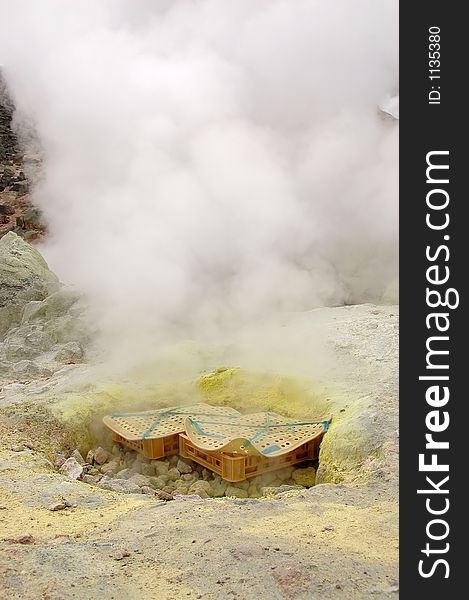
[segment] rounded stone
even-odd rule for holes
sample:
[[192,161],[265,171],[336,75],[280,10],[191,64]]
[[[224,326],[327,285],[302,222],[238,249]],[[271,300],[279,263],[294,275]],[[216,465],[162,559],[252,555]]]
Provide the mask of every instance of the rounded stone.
[[209,482],[202,480],[198,480],[190,486],[189,491],[190,494],[194,494],[201,495],[201,497],[205,497],[199,493],[202,492],[212,498],[214,495],[212,488]]
[[72,479],[79,479],[82,475],[84,471],[83,467],[79,464],[75,458],[71,457],[64,462],[60,468],[60,472],[68,477]]
[[180,475],[180,473],[177,468],[173,467],[174,468],[169,469],[168,474],[169,478],[173,481],[175,481],[179,479]]
[[225,496],[228,497],[244,498],[248,498],[249,495],[247,491],[238,487],[230,486],[230,485],[226,488],[225,492]]
[[140,487],[148,487],[150,483],[150,479],[147,477],[143,475],[136,473],[138,474],[133,474],[128,480],[128,481],[137,485]]
[[176,467],[181,474],[188,474],[192,472],[192,467],[186,462],[181,459],[179,459],[177,463]]
[[316,470],[312,467],[303,468],[295,469],[292,474],[292,478],[295,482],[295,483],[304,487],[311,487],[315,485],[316,477]]
[[167,475],[169,470],[169,466],[167,462],[165,461],[154,461],[154,466],[156,475],[159,476],[163,475]]

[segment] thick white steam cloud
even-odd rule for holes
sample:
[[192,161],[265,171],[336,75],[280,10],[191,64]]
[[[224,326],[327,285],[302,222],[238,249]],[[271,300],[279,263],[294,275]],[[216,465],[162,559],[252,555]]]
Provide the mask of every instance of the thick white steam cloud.
[[274,311],[305,310],[326,304],[391,301],[397,275],[397,121],[384,117],[377,107],[397,92],[397,2],[388,0],[90,0],[0,1],[0,64],[18,108],[18,123],[24,117],[34,124],[44,155],[44,170],[34,192],[34,202],[41,207],[50,232],[43,249],[52,268],[65,280],[84,290],[94,302],[103,332],[118,330],[120,339],[179,339],[225,330]]

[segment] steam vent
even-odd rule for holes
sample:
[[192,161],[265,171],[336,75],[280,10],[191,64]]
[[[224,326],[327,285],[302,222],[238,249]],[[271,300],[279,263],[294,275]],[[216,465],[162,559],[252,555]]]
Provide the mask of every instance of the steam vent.
[[263,412],[243,415],[234,409],[203,404],[196,404],[152,411],[129,413],[116,413],[104,417],[103,422],[112,432],[113,441],[142,454],[147,459],[159,459],[179,454],[182,458],[190,459],[215,473],[227,482],[240,482],[249,478],[318,458],[319,448],[323,435],[328,429],[330,417],[307,421],[290,419],[272,412]]

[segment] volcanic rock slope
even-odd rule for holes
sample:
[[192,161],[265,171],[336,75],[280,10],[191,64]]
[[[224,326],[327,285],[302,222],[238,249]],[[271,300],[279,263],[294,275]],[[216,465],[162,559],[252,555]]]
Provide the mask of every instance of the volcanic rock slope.
[[174,387],[193,400],[225,403],[243,409],[243,398],[248,392],[250,408],[284,410],[293,416],[317,416],[318,410],[330,412],[334,419],[322,445],[316,487],[288,490],[260,498],[205,498],[189,494],[168,502],[151,495],[113,491],[75,480],[58,471],[52,463],[57,452],[71,453],[77,446],[85,454],[95,443],[109,440],[98,426],[101,416],[111,409],[138,406],[145,397],[147,407],[162,397],[171,405],[170,388],[133,389],[127,384],[100,385],[94,367],[85,361],[90,347],[82,302],[72,290],[61,286],[38,252],[12,232],[0,240],[0,377],[0,596],[25,600],[192,598],[221,599],[378,599],[397,597],[397,307],[367,305],[320,309],[290,317],[281,326],[307,345],[321,338],[323,351],[334,358],[328,368],[314,373],[314,382],[292,383],[292,379],[274,374],[259,375],[238,369],[220,370]]
[[78,317],[80,303],[78,294],[69,289],[61,286],[38,251],[13,232],[10,232],[0,239],[0,383],[13,379],[20,382],[49,376],[65,363],[80,362],[84,355],[83,346],[85,338],[85,330]]
[[14,107],[0,69],[0,238],[10,231],[15,231],[20,236],[30,240],[35,239],[45,231],[40,219],[40,213],[37,208],[32,205],[30,199],[30,186],[29,175],[37,172],[40,164],[40,156],[31,149],[25,154],[13,129]]

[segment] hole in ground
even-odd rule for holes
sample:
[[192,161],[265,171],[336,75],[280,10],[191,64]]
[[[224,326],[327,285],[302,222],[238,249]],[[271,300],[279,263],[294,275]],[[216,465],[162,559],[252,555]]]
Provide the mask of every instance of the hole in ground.
[[248,478],[243,481],[232,483],[224,480],[217,474],[192,460],[175,455],[161,459],[148,459],[139,453],[116,444],[107,450],[101,447],[91,449],[84,458],[76,448],[68,457],[64,452],[56,454],[54,463],[58,471],[75,477],[77,472],[81,470],[79,478],[85,483],[105,489],[127,493],[141,493],[158,496],[168,499],[177,495],[198,495],[203,498],[220,497],[257,498],[310,487],[315,484],[315,474],[318,467],[318,460],[301,462],[302,463]]

